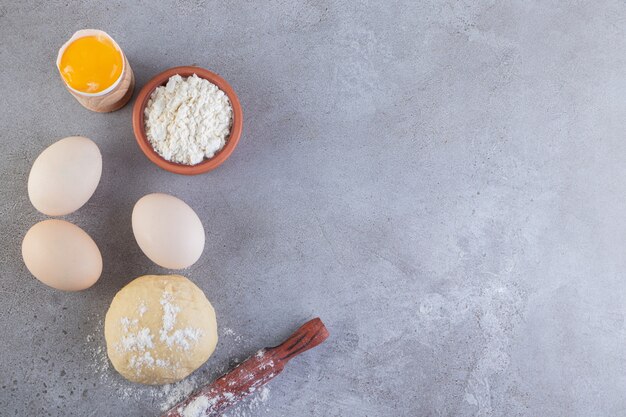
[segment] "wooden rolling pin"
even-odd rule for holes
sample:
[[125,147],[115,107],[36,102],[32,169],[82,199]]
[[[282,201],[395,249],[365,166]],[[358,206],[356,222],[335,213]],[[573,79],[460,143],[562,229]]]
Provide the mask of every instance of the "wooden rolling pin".
[[278,375],[284,368],[288,361],[297,355],[322,343],[329,335],[327,329],[318,317],[306,323],[281,344],[275,347],[262,349],[232,370],[212,383],[198,390],[185,400],[177,404],[161,417],[217,417],[228,408],[252,393]]

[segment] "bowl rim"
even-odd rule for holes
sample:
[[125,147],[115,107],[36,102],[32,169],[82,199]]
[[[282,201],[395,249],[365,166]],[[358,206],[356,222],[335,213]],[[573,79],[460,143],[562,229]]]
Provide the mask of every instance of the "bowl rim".
[[[173,173],[185,175],[196,175],[205,173],[218,167],[231,155],[238,143],[242,132],[243,120],[243,114],[239,100],[233,89],[225,79],[213,72],[198,66],[180,66],[167,69],[152,77],[140,90],[133,106],[132,115],[133,132],[137,143],[147,158],[159,167]],[[206,159],[195,165],[186,165],[166,160],[156,152],[150,143],[145,132],[145,117],[144,112],[148,101],[153,92],[158,86],[165,85],[171,76],[177,74],[185,78],[194,74],[199,77],[208,80],[222,90],[229,98],[233,111],[233,121],[230,134],[223,148],[210,159]]]

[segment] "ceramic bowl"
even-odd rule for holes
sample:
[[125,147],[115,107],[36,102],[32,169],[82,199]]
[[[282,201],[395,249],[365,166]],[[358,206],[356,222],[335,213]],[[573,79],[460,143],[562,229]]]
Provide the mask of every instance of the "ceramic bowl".
[[[231,155],[238,143],[242,132],[243,115],[240,103],[234,91],[227,81],[218,75],[201,67],[191,66],[181,66],[168,69],[153,77],[139,92],[133,107],[132,118],[134,135],[139,146],[148,159],[164,170],[178,174],[189,175],[195,175],[205,173],[218,167]],[[230,134],[223,148],[210,159],[206,159],[195,165],[186,165],[166,160],[154,150],[147,137],[145,131],[144,110],[154,90],[158,87],[166,84],[170,77],[177,74],[185,78],[194,74],[199,77],[208,80],[222,90],[228,97],[231,103],[233,111],[233,122]]]

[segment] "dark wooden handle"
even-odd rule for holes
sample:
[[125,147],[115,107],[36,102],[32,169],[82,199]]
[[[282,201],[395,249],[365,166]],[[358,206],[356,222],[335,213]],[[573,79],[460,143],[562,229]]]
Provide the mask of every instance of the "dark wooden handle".
[[318,317],[304,324],[286,340],[278,346],[272,348],[262,349],[235,368],[212,383],[200,389],[185,400],[176,405],[163,415],[163,417],[182,417],[187,406],[195,401],[205,399],[202,403],[208,405],[202,417],[217,417],[226,409],[247,396],[282,372],[287,362],[297,355],[318,345],[328,338],[329,332]]
[[272,354],[277,359],[286,363],[295,356],[317,346],[323,342],[329,337],[329,333],[319,317],[309,321],[303,325],[297,330],[286,340],[278,346],[272,348],[268,348],[267,352]]

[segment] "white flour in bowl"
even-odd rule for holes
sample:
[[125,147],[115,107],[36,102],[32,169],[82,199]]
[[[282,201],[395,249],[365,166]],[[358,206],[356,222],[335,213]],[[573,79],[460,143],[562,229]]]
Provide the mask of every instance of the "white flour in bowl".
[[157,87],[151,96],[144,111],[146,136],[157,153],[167,160],[186,165],[195,165],[207,158],[211,158],[223,148],[230,133],[233,115],[232,106],[227,95],[214,84],[194,74],[184,79],[179,75],[172,75],[165,86]]

